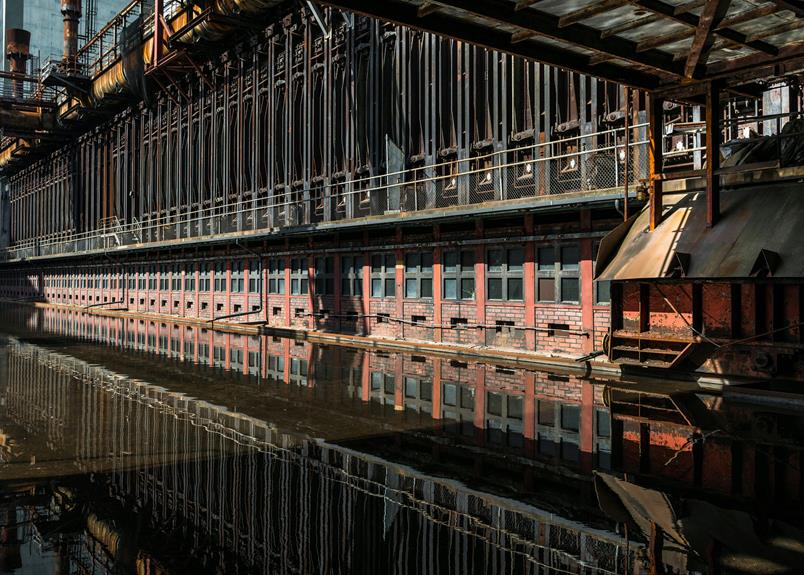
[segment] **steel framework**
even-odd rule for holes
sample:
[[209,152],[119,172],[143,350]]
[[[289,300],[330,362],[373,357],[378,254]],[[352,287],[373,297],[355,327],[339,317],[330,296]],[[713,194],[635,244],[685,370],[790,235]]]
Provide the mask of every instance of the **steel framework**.
[[[10,176],[11,244],[22,248],[117,233],[114,243],[136,243],[347,220],[373,215],[618,187],[623,185],[624,158],[630,159],[632,184],[645,174],[643,113],[631,121],[631,154],[624,153],[625,90],[617,85],[416,30],[328,9],[323,11],[323,28],[308,9],[300,9],[184,75],[154,77],[161,87],[150,104],[133,102],[106,123],[84,133],[48,156]],[[49,252],[76,249],[73,243]]]

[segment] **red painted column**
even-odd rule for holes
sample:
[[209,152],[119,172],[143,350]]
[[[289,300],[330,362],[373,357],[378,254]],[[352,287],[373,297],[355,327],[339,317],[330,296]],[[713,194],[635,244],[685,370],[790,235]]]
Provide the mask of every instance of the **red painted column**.
[[476,372],[475,396],[474,415],[474,422],[476,443],[479,445],[485,444],[485,407],[486,401],[485,378],[485,366],[481,365],[476,365]]
[[370,400],[370,353],[362,352],[361,381],[361,397],[362,401],[367,402]]
[[[475,246],[475,288],[476,310],[476,323],[481,325],[486,323],[486,278],[485,246],[482,244]],[[481,345],[485,345],[485,329],[479,327],[476,334],[476,341]],[[484,235],[483,223],[482,220],[477,220],[475,234],[478,239],[482,239]]]
[[262,378],[265,379],[267,378],[267,370],[268,364],[267,360],[268,356],[268,338],[264,335],[260,337],[261,358],[260,373]]
[[[535,246],[532,241],[528,241],[525,245],[524,254],[525,254],[524,269],[524,295],[525,327],[535,328],[535,302],[536,298],[535,277]],[[524,219],[524,230],[526,236],[532,236],[535,228],[533,214],[527,214]],[[536,346],[536,335],[534,329],[528,329],[525,333],[526,348],[529,350],[534,350]]]
[[226,264],[226,308],[223,315],[231,313],[231,276],[232,260],[228,257]]
[[531,456],[535,454],[536,449],[536,411],[535,388],[535,381],[536,375],[532,372],[526,372],[524,375],[523,420],[523,434],[525,441],[525,450],[527,455]]
[[583,382],[581,393],[581,414],[579,439],[580,457],[581,468],[585,471],[592,471],[594,462],[594,436],[595,432],[594,419],[595,406],[594,405],[594,384],[587,382]]
[[[594,295],[593,278],[594,272],[592,264],[593,256],[592,252],[593,247],[591,238],[587,237],[580,241],[580,297],[582,329],[588,333],[590,337],[582,337],[582,346],[584,353],[591,353],[594,343],[594,335],[593,331],[594,325]],[[587,233],[591,232],[591,211],[584,208],[581,212],[581,231]]]
[[314,315],[317,311],[314,301],[315,275],[315,254],[312,243],[308,252],[309,256],[307,259],[308,267],[307,271],[308,277],[308,287],[307,310],[309,314],[307,325],[309,330],[315,330],[317,319]]
[[287,385],[290,381],[290,339],[286,338],[283,341],[284,370],[284,383]]
[[184,289],[187,271],[183,269],[180,273],[180,282],[179,286],[181,289],[180,305],[180,309],[178,315],[182,317],[186,316],[186,292]]
[[[249,282],[252,271],[251,270],[252,260],[249,258],[244,261],[243,272],[243,280],[244,286],[242,294],[243,298],[243,311],[247,312],[251,312],[251,293],[249,289]],[[244,316],[249,320],[251,320],[250,315]]]
[[[443,282],[442,277],[443,269],[442,265],[443,251],[443,247],[436,247],[434,250],[433,267],[433,312],[434,316],[433,321],[436,327],[433,331],[434,342],[442,342],[443,330],[441,327],[443,321],[442,306],[442,300],[443,296],[442,292]],[[434,238],[437,243],[441,238],[441,231],[440,227],[437,223],[434,227]],[[438,367],[440,376],[440,362],[436,362]],[[440,384],[439,386],[439,401],[440,399]],[[435,402],[434,404],[434,418],[435,416]],[[440,405],[439,412],[438,418],[440,418]],[[435,387],[433,392],[435,395]]]
[[[260,260],[262,273],[261,274],[262,287],[261,294],[260,303],[262,310],[262,320],[267,324],[269,320],[268,299],[268,274],[267,263],[263,257],[261,256]],[[263,256],[267,251],[267,246],[265,242],[263,244]]]
[[436,357],[433,361],[432,396],[432,418],[439,421],[442,417],[442,360]]
[[404,411],[404,379],[403,356],[397,353],[394,357],[394,378],[395,386],[394,407],[395,411]]
[[195,280],[194,283],[194,317],[200,317],[200,266],[197,262],[193,264],[193,272]]
[[[371,251],[364,251],[362,278],[363,282],[361,303],[363,316],[362,321],[364,327],[364,331],[363,335],[371,335],[371,320],[369,316],[371,312]],[[364,232],[363,244],[368,247],[368,232]]]
[[[285,325],[290,326],[292,321],[291,308],[291,279],[290,260],[290,256],[288,254],[282,258],[284,262],[285,292],[284,297],[285,319]],[[286,240],[285,245],[286,250],[288,249],[289,245]]]
[[232,350],[231,341],[231,334],[225,334],[225,362],[224,366],[226,371],[229,371],[231,368],[231,348]]
[[[404,287],[404,252],[400,247],[394,251],[395,255],[395,316],[398,318],[404,318],[404,300],[405,296]],[[404,338],[405,326],[403,323],[396,323],[394,330],[396,336]],[[401,227],[397,227],[395,240],[398,244],[402,244],[402,232]]]

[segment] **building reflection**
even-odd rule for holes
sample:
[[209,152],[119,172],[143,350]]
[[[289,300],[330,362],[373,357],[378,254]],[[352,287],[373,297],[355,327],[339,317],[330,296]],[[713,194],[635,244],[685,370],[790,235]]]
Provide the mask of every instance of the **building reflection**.
[[[65,521],[80,508],[85,527],[79,536],[95,540],[113,564],[138,565],[140,572],[186,571],[181,558],[193,557],[193,570],[213,570],[225,563],[250,571],[476,572],[578,572],[582,564],[596,572],[637,573],[650,559],[650,538],[633,529],[627,555],[622,522],[601,511],[592,475],[626,477],[630,484],[663,493],[672,500],[696,497],[723,508],[739,507],[764,520],[800,523],[802,487],[800,465],[804,426],[794,401],[774,402],[752,390],[709,392],[671,385],[588,380],[576,374],[537,372],[516,367],[313,344],[281,338],[223,333],[192,326],[87,315],[51,308],[10,323],[20,326],[0,361],[4,467],[0,477],[11,489],[56,495],[39,512],[50,521]],[[120,531],[118,555],[109,554],[103,534]],[[698,555],[683,560],[689,571],[712,560]],[[110,364],[105,354],[148,361]],[[43,463],[32,468],[29,457],[35,453]]]

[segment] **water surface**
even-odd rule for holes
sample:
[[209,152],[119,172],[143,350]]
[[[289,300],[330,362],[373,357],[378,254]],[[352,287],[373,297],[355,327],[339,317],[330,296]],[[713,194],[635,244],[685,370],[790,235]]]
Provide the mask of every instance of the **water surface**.
[[0,571],[20,573],[583,573],[641,573],[653,565],[668,572],[799,573],[804,569],[801,532],[803,403],[794,393],[752,388],[712,391],[664,381],[608,381],[587,379],[580,373],[542,372],[509,365],[320,345],[269,336],[246,336],[168,323],[102,317],[74,312],[0,306]]

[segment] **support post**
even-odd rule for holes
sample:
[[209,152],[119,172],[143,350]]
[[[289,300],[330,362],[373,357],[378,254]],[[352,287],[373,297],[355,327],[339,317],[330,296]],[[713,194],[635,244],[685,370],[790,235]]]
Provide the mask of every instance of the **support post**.
[[720,166],[720,145],[722,137],[721,130],[719,99],[720,86],[718,81],[711,81],[707,84],[706,99],[706,165],[707,203],[707,227],[713,227],[720,218],[720,177],[718,173]]
[[624,149],[623,170],[624,186],[623,209],[623,218],[625,222],[629,216],[629,199],[630,155],[630,128],[631,130],[630,115],[631,111],[630,103],[632,95],[632,89],[626,86],[625,93],[624,135]]
[[162,51],[164,42],[161,26],[161,20],[163,12],[163,0],[154,0],[153,11],[154,20],[153,39],[153,51],[151,63],[152,68],[156,69],[159,64],[159,57]]
[[648,107],[649,129],[649,169],[648,173],[650,184],[650,230],[652,231],[661,223],[663,202],[663,183],[661,179],[663,168],[663,99],[650,94]]

